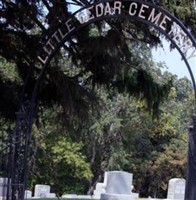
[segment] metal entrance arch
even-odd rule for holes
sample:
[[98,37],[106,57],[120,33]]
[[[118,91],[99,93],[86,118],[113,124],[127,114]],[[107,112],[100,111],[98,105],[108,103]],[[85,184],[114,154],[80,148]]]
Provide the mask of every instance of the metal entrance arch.
[[[48,66],[50,61],[63,44],[75,33],[84,27],[92,23],[106,19],[115,18],[122,18],[132,20],[136,20],[151,26],[165,36],[179,52],[187,67],[192,81],[196,98],[196,88],[195,79],[192,72],[189,60],[196,55],[196,41],[185,26],[175,17],[152,1],[152,3],[148,3],[147,1],[135,0],[114,1],[108,0],[103,0],[96,3],[83,7],[71,15],[71,17],[60,23],[52,34],[43,39],[37,58],[32,65],[32,70],[35,65],[39,67],[41,71],[34,86],[33,91],[29,93],[30,80],[28,78],[25,84],[24,92],[19,112],[17,114],[17,122],[15,131],[12,134],[12,141],[9,142],[8,149],[9,147],[8,156],[9,154],[6,177],[8,177],[7,184],[7,200],[23,200],[28,178],[28,163],[30,142],[31,128],[33,120],[36,98],[38,88],[44,73]],[[194,175],[196,172],[195,168],[196,156],[196,152],[195,148],[196,142],[195,117],[194,120],[194,126],[190,130],[190,143],[188,160],[189,164],[187,174],[186,200],[196,200],[196,187],[194,182],[196,178]]]

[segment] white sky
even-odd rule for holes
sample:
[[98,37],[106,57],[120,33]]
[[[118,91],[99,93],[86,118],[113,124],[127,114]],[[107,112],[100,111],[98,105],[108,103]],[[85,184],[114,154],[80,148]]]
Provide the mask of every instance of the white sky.
[[[168,67],[167,71],[169,71],[174,74],[175,74],[180,78],[184,77],[185,76],[189,78],[190,80],[190,76],[187,68],[186,65],[182,59],[181,61],[181,57],[178,51],[175,49],[171,51],[169,49],[169,42],[165,41],[163,42],[164,48],[165,49],[159,48],[156,51],[155,49],[152,51],[154,59],[157,63],[159,61],[163,61],[165,62],[167,67]],[[190,63],[192,71],[196,81],[196,57],[192,58],[191,58],[189,63]]]

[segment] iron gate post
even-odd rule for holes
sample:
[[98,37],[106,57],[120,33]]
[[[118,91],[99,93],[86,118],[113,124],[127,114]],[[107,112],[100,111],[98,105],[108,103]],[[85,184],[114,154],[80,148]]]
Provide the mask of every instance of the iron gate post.
[[187,168],[186,181],[185,196],[185,200],[196,200],[196,116],[193,116],[192,124],[189,129],[189,140],[188,151]]

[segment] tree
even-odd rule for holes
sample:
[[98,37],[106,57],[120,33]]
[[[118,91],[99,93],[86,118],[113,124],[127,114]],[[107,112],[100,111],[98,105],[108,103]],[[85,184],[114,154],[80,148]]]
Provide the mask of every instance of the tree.
[[[163,82],[161,73],[153,65],[149,51],[150,47],[160,44],[162,37],[145,24],[124,20],[107,20],[91,25],[83,29],[71,38],[54,57],[42,80],[39,90],[37,106],[37,114],[33,130],[32,146],[38,151],[33,152],[31,162],[35,161],[34,154],[38,155],[34,166],[37,170],[37,174],[33,174],[30,183],[30,187],[38,180],[48,182],[50,177],[42,177],[42,173],[51,162],[62,172],[61,177],[66,177],[73,181],[71,186],[77,187],[79,192],[87,190],[87,181],[91,178],[90,187],[99,179],[99,175],[108,169],[123,169],[133,172],[137,178],[136,189],[140,190],[143,196],[150,194],[156,195],[157,191],[165,190],[165,182],[161,182],[160,185],[150,185],[153,179],[155,184],[163,177],[160,166],[164,166],[169,163],[171,167],[170,176],[176,165],[166,159],[176,157],[180,160],[183,156],[177,149],[181,141],[182,130],[178,120],[180,116],[178,109],[186,110],[180,105],[176,111],[172,110],[175,100],[171,101],[162,107],[164,98],[174,96],[176,91],[180,100],[188,99],[189,94],[184,95],[180,94],[180,88],[172,88],[173,93],[171,96],[172,77],[167,75]],[[14,75],[7,81],[4,72],[0,78],[3,89],[9,89],[8,94],[3,92],[0,97],[2,118],[13,119],[19,103],[18,97],[27,76],[30,75],[28,91],[30,94],[41,69],[35,66],[31,70],[31,64],[37,56],[37,49],[42,45],[41,40],[45,33],[49,34],[53,32],[60,21],[70,16],[69,4],[79,6],[90,3],[86,1],[30,1],[1,1],[0,21],[0,54],[5,61],[6,69]],[[174,4],[168,1],[157,1],[168,8],[176,15],[183,13],[182,19],[191,27],[191,32],[195,34],[194,20],[195,12],[192,1],[182,7],[175,0]],[[52,167],[47,172],[52,176],[51,185],[59,179],[57,173],[52,174]],[[59,192],[74,191],[65,184],[60,188],[54,188]],[[64,126],[55,127],[58,121],[65,122],[67,130]],[[63,169],[64,165],[71,170],[72,177]],[[158,112],[161,118],[152,120],[151,111],[155,117]],[[184,88],[190,88],[187,81],[182,81]],[[185,8],[192,8],[190,13],[180,11]],[[50,160],[44,160],[47,151],[50,156]],[[149,169],[152,163],[154,164],[153,174]],[[127,27],[130,31],[131,37],[126,33]],[[10,103],[6,113],[8,99]],[[184,163],[180,163],[180,168],[182,169]],[[62,151],[65,147],[67,154]],[[154,174],[158,174],[156,181]],[[174,126],[178,127],[178,133],[176,130]],[[147,179],[141,178],[140,174]],[[110,102],[115,101],[116,105]],[[175,113],[175,118],[171,115]],[[94,177],[90,177],[92,172]],[[77,177],[82,176],[82,180]]]
[[178,18],[182,20],[187,27],[191,26],[191,30],[190,30],[193,35],[196,36],[196,23],[195,18],[196,20],[195,4],[195,0],[187,0],[189,1],[183,0],[173,0],[169,1],[167,0],[163,0],[162,2],[164,7],[165,7],[173,14]]
[[37,123],[33,127],[33,137],[32,141],[34,142],[33,147],[34,149],[32,153],[31,158],[30,178],[28,187],[32,190],[35,184],[39,183],[46,184],[50,184],[53,191],[59,195],[61,195],[64,193],[82,193],[87,190],[88,186],[88,181],[92,176],[91,168],[86,156],[83,152],[84,145],[82,141],[76,141],[71,138],[67,132],[58,122],[58,116],[62,109],[58,105],[54,105],[53,108],[49,107],[49,108],[44,107],[44,109],[40,110],[39,117]]
[[[142,70],[139,66],[139,69],[124,76],[129,68],[137,68],[137,62],[131,60],[132,55],[125,39],[124,29],[128,27],[130,30],[134,30],[133,38],[130,38],[129,41],[140,40],[148,43],[151,45],[155,45],[160,42],[159,37],[146,25],[133,22],[114,20],[108,20],[83,29],[70,40],[68,46],[64,44],[66,55],[70,56],[72,63],[80,69],[75,76],[71,76],[63,72],[60,51],[51,63],[51,68],[46,73],[46,77],[50,77],[49,80],[45,79],[40,88],[40,93],[39,97],[45,102],[57,101],[64,107],[66,117],[79,114],[74,107],[79,102],[86,106],[91,104],[88,103],[93,101],[92,92],[94,84],[104,84],[122,89],[122,84],[131,94],[143,94],[143,97],[147,99],[148,105],[157,108],[156,104],[158,105],[161,98],[167,93],[166,88],[160,88],[154,85],[160,92],[151,94],[148,87],[153,85],[153,81],[148,75],[147,70]],[[1,17],[6,20],[2,21],[0,30],[1,38],[1,49],[0,54],[10,62],[14,62],[21,79],[25,82],[31,63],[35,60],[42,35],[46,32],[51,33],[59,22],[60,19],[64,19],[71,15],[68,6],[73,3],[77,6],[81,6],[83,2],[62,2],[57,0],[50,4],[49,1],[24,1],[18,2],[6,1],[2,1],[1,6]],[[30,76],[32,80],[28,86],[28,90],[31,90],[32,85],[41,70],[35,66]],[[92,85],[91,89],[85,87],[84,80],[81,88],[80,81],[84,76],[88,77],[87,81]],[[104,27],[106,22],[110,28],[107,32]],[[92,34],[92,29],[96,29],[97,35]],[[69,93],[65,91],[64,87],[68,87],[70,91]],[[137,76],[139,78],[132,81],[133,76]],[[146,85],[146,87],[138,86],[140,83]],[[83,4],[87,4],[90,2],[84,1]],[[52,91],[48,95],[48,90]],[[154,101],[151,99],[155,96]],[[96,44],[97,48],[93,48]],[[74,97],[75,93],[78,97]],[[55,12],[57,9],[59,12]],[[159,97],[156,95],[159,93]]]

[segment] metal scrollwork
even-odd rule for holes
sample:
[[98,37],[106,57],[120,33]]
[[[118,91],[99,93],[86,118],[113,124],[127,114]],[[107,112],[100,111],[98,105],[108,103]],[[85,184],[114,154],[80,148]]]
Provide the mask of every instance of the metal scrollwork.
[[[0,142],[0,162],[1,166],[0,176],[6,178],[0,179],[0,183],[5,184],[7,199],[5,200],[23,200],[28,178],[30,147],[30,136],[36,96],[38,86],[46,68],[47,68],[50,61],[55,54],[64,43],[77,31],[91,23],[114,17],[133,19],[153,27],[167,37],[181,55],[189,71],[193,84],[194,90],[196,90],[195,78],[194,78],[188,59],[196,56],[196,42],[185,26],[176,18],[161,7],[159,6],[162,1],[154,0],[142,0],[144,1],[136,0],[135,1],[129,0],[120,1],[118,0],[114,1],[113,8],[110,4],[111,0],[103,0],[91,5],[85,6],[77,11],[69,18],[59,24],[58,28],[54,31],[52,35],[46,37],[46,41],[40,49],[36,62],[39,63],[41,71],[32,91],[28,93],[24,93],[19,112],[16,115],[16,129],[4,135],[0,136],[2,139]],[[129,4],[129,10],[125,12],[123,3]],[[145,10],[150,14],[147,18],[144,14]],[[171,25],[171,30],[166,29],[167,25]],[[101,5],[106,4],[106,9]],[[195,200],[193,197],[188,200]],[[27,87],[28,83],[24,85]],[[96,12],[92,13],[95,9]],[[191,155],[189,158],[192,159]]]

